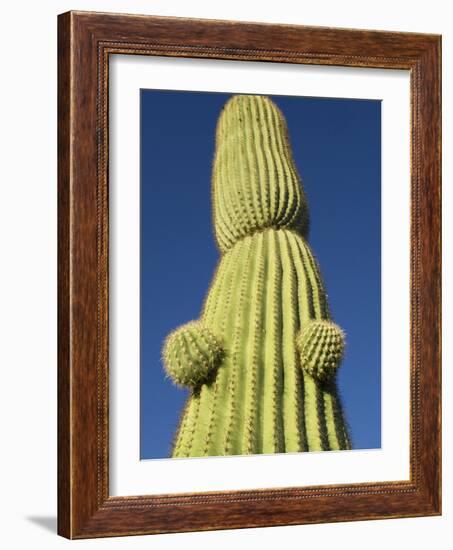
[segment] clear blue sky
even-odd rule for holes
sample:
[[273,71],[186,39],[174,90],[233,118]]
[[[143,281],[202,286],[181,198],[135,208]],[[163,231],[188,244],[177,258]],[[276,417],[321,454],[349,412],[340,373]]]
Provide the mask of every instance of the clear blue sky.
[[[380,313],[381,225],[381,102],[373,100],[270,96],[286,117],[295,160],[308,198],[311,221],[309,243],[320,264],[334,320],[347,331],[347,356],[339,371],[338,382],[355,449],[378,448],[381,443]],[[216,121],[223,105],[232,94],[141,90],[141,458],[163,458],[169,456],[171,442],[187,392],[177,388],[165,377],[161,360],[161,346],[166,335],[179,325],[198,317],[219,256],[214,239],[211,214],[210,183]]]

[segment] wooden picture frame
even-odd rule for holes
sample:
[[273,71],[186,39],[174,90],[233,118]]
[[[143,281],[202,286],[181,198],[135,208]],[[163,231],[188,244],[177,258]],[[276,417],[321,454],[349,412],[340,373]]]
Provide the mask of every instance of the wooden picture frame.
[[[282,525],[436,515],[441,514],[441,176],[441,38],[437,35],[160,17],[78,12],[67,12],[58,18],[58,477],[58,533],[68,538],[81,538]],[[109,404],[108,217],[108,104],[109,58],[110,54],[206,58],[409,70],[410,74],[411,115],[410,354],[410,480],[324,486],[114,497],[109,495]]]

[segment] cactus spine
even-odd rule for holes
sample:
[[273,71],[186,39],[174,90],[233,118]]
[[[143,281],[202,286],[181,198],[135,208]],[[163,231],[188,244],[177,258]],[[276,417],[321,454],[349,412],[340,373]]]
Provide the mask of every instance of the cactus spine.
[[332,321],[318,265],[307,243],[308,217],[307,203],[291,153],[285,120],[273,102],[264,96],[240,96],[229,99],[218,120],[212,182],[214,229],[221,256],[216,272],[202,309],[200,320],[180,327],[167,338],[164,347],[164,366],[176,383],[190,385],[191,391],[181,416],[172,451],[172,457],[273,453],[349,449],[351,445],[337,390],[335,374],[343,356],[344,334]]

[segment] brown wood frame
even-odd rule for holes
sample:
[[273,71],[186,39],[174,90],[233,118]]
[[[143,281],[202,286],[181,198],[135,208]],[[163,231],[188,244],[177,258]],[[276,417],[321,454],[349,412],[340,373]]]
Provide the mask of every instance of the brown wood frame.
[[[441,514],[441,371],[440,367],[441,281],[440,233],[441,213],[441,84],[440,80],[441,38],[436,35],[237,22],[79,12],[60,14],[58,22],[58,160],[58,532],[65,537],[77,538],[248,527],[434,515]],[[410,70],[411,88],[411,312],[410,356],[411,374],[410,481],[182,494],[126,497],[109,497],[108,482],[108,383],[108,61],[111,54],[133,54],[381,68]]]

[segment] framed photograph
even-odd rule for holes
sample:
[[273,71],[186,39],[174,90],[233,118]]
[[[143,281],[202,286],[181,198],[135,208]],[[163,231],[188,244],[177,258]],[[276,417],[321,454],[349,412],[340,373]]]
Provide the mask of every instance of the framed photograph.
[[441,38],[437,35],[68,11],[59,16],[58,195],[59,306],[58,391],[58,532],[68,538],[80,538],[436,515],[441,514],[440,224],[441,202]]

